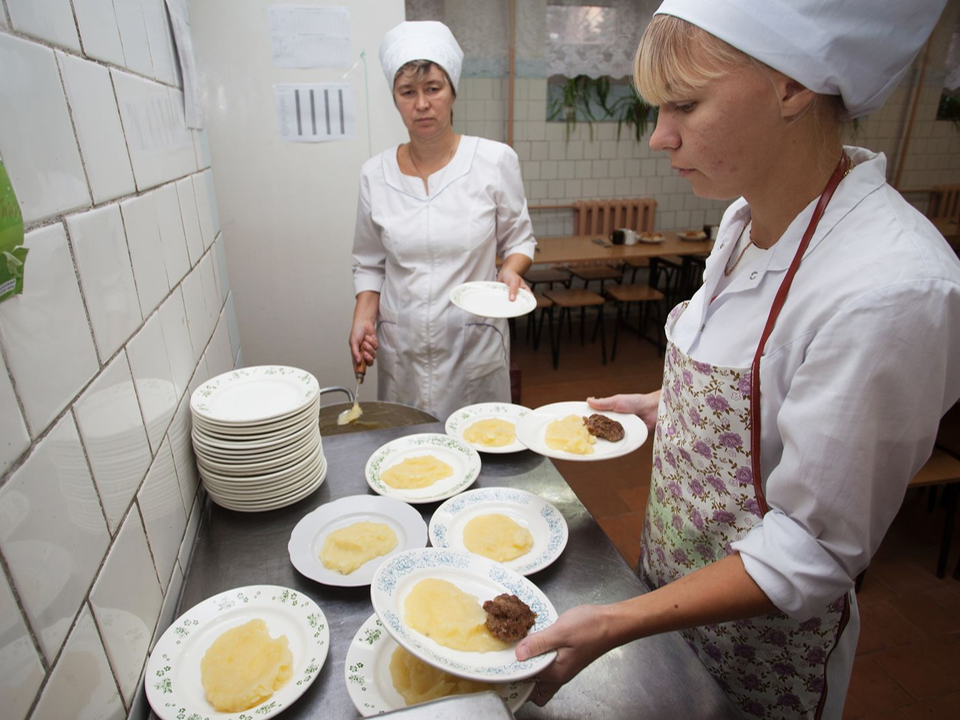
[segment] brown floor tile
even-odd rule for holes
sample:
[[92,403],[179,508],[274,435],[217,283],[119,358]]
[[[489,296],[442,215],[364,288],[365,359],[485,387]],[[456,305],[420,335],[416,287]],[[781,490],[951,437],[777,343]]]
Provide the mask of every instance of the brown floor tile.
[[899,647],[882,650],[868,657],[875,660],[886,673],[918,700],[922,700],[954,692],[960,690],[960,635],[946,635]]
[[903,708],[895,708],[882,712],[855,716],[848,715],[845,708],[843,716],[843,720],[904,720]]
[[937,635],[960,631],[960,614],[946,609],[936,601],[935,594],[942,589],[938,588],[930,591],[911,593],[898,596],[890,600],[889,604],[897,610],[906,618],[929,635]]
[[641,487],[635,487],[624,489],[618,491],[621,497],[630,509],[631,512],[644,515],[649,491],[649,486],[643,486]]
[[903,615],[889,602],[860,605],[861,629],[857,650],[857,655],[889,648],[898,647],[920,641],[926,638],[923,630]]
[[858,717],[872,715],[915,703],[915,698],[896,682],[891,677],[872,657],[858,657],[855,662],[844,711],[844,717]]
[[955,720],[960,717],[960,691],[924,701],[914,706],[902,708],[903,715],[909,720]]

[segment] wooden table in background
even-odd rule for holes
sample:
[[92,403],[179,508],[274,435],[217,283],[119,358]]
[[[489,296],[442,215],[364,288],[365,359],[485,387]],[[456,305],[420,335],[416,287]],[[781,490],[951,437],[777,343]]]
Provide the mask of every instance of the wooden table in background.
[[664,232],[664,241],[660,243],[638,243],[634,245],[612,245],[608,239],[603,239],[604,245],[593,242],[598,237],[593,235],[581,236],[548,237],[538,238],[538,249],[533,260],[534,264],[548,264],[605,261],[620,261],[629,258],[656,258],[673,255],[680,257],[709,253],[713,245],[713,240],[689,241],[680,239],[675,233]]

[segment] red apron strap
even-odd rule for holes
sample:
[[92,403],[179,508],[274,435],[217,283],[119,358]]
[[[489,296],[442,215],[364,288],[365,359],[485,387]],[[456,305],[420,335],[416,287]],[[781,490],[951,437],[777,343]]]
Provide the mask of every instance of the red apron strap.
[[751,391],[750,404],[751,426],[751,461],[753,482],[761,515],[769,510],[762,487],[760,456],[761,430],[760,399],[760,361],[766,343],[785,302],[788,293],[803,256],[813,236],[825,210],[841,180],[846,176],[850,161],[845,152],[830,178],[820,198],[789,268],[777,292],[760,339],[751,367]]

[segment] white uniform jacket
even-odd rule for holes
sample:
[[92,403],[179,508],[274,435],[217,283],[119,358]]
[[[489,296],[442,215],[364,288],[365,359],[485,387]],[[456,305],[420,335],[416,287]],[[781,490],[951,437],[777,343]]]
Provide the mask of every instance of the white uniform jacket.
[[459,407],[478,402],[510,400],[508,327],[506,321],[479,317],[460,310],[449,301],[450,290],[463,282],[496,280],[496,257],[520,253],[532,258],[536,247],[515,151],[501,143],[464,135],[451,162],[428,178],[429,197],[420,178],[401,174],[395,147],[368,160],[362,167],[354,248],[354,291],[380,292],[377,330],[380,347],[377,357],[380,399],[409,404],[430,412],[442,421]]
[[[848,146],[855,167],[840,184],[811,241],[761,359],[762,477],[770,512],[733,548],[740,553],[747,571],[779,609],[802,620],[849,590],[858,574],[866,568],[901,504],[909,481],[930,455],[941,415],[960,397],[960,262],[937,230],[885,182],[886,157]],[[749,367],[773,300],[817,203],[813,202],[795,219],[781,239],[767,252],[748,252],[726,286],[721,282],[751,210],[742,198],[726,210],[714,249],[705,267],[704,283],[674,327],[674,343],[695,360],[724,366]],[[847,688],[859,624],[854,602],[853,617],[828,667],[830,691]],[[843,691],[828,696],[828,706],[843,699]]]

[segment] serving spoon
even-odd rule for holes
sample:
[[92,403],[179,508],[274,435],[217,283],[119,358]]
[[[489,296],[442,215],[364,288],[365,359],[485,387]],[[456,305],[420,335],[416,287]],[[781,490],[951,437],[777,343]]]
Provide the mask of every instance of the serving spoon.
[[357,383],[354,398],[354,403],[352,407],[340,413],[337,419],[337,424],[342,426],[355,421],[361,417],[363,412],[359,404],[359,390],[365,376],[366,362],[362,358],[359,368],[355,371]]

